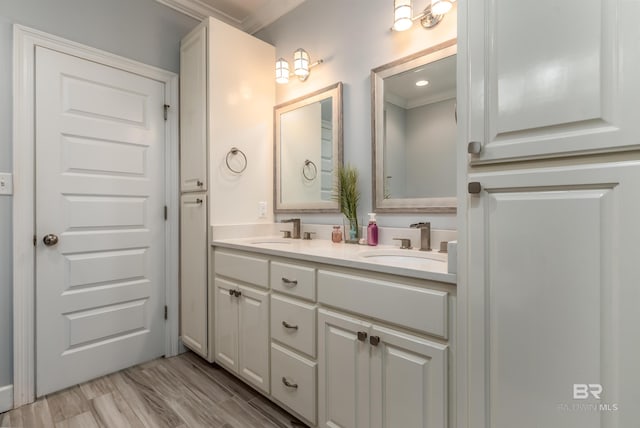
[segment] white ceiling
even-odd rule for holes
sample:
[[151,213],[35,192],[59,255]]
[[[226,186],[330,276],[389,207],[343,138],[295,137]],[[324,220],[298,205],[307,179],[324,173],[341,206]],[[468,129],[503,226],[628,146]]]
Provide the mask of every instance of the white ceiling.
[[157,0],[157,1],[196,19],[201,20],[207,17],[211,16],[249,33],[254,33],[270,24],[304,2],[306,0]]

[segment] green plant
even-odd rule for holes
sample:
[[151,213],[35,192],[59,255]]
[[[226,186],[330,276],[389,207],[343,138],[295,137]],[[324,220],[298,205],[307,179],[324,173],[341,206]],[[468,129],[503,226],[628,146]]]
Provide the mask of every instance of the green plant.
[[356,231],[358,230],[357,209],[360,198],[360,193],[357,186],[358,182],[358,170],[347,163],[348,165],[339,167],[338,172],[338,178],[335,190],[334,198],[339,204],[340,210],[349,221]]

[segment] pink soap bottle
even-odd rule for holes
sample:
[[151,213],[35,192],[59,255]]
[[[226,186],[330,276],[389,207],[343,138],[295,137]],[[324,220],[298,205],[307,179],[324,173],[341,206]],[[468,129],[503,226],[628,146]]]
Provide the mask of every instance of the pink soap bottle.
[[378,246],[378,229],[377,222],[375,216],[377,215],[374,213],[369,213],[369,223],[367,229],[367,244],[371,246]]

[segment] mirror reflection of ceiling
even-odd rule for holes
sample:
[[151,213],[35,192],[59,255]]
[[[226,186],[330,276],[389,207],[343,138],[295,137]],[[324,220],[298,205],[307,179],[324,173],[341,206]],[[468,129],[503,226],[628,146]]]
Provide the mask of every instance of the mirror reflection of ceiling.
[[[384,83],[385,87],[385,100],[403,108],[408,109],[456,97],[456,54],[448,57],[385,79]],[[422,81],[430,82],[424,86],[417,86],[415,82]]]

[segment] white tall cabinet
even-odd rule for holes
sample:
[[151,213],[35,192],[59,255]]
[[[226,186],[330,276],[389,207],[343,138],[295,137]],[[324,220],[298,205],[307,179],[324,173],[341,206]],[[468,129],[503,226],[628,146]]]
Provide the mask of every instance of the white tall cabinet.
[[[272,174],[272,110],[275,98],[275,85],[273,73],[275,54],[274,47],[250,35],[210,17],[203,21],[182,40],[181,47],[180,173],[181,205],[181,267],[180,272],[181,306],[181,339],[186,346],[210,361],[214,360],[214,293],[211,281],[210,227],[214,225],[273,222],[272,214],[258,219],[257,210],[259,201],[272,201],[272,189],[269,181],[263,178]],[[235,166],[246,161],[246,167],[241,173],[232,171],[226,166],[228,162]],[[242,151],[244,159],[233,153],[233,147]]]
[[620,0],[537,2],[526,4],[504,0],[459,1],[459,116],[462,132],[458,167],[460,228],[459,311],[458,426],[472,428],[604,427],[619,428],[634,426],[640,418],[640,372],[636,363],[640,360],[640,296],[639,229],[640,207],[640,109],[637,102],[640,96],[640,28],[635,21],[640,12],[640,3]]

